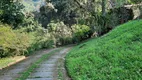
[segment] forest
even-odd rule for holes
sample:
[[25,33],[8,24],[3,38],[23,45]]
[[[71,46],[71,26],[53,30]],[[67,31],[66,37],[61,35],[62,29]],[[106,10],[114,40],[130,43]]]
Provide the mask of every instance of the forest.
[[[20,56],[24,56],[28,57],[33,55],[35,51],[46,49],[52,49],[74,44],[76,46],[69,52],[65,58],[65,65],[67,69],[69,76],[74,80],[142,80],[142,56],[141,52],[142,44],[142,20],[141,22],[142,14],[142,0],[0,0],[0,63],[6,65],[6,61],[10,62],[9,58]],[[0,65],[0,69],[4,66]],[[20,80],[25,80],[23,79],[17,79]]]

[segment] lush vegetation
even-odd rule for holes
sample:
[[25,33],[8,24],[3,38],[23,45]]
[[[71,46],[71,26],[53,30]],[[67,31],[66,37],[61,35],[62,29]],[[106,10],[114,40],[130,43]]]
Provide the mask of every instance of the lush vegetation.
[[[52,48],[54,47],[72,43],[74,42],[72,41],[77,42],[81,41],[81,39],[85,39],[88,34],[88,31],[91,29],[87,26],[83,25],[74,25],[73,27],[74,29],[72,34],[71,29],[69,29],[61,22],[62,23],[53,24],[49,24],[49,26],[48,30],[44,29],[43,28],[38,26],[37,28],[33,28],[33,29],[29,27],[19,29],[15,30],[11,30],[13,29],[9,26],[1,23],[0,28],[0,57],[13,56],[26,55],[30,55],[28,54],[33,52],[33,51],[45,48]],[[82,28],[79,27],[83,26],[82,27]]]
[[[6,64],[15,60],[11,60],[11,57],[20,56],[22,55],[27,56],[31,54],[34,51],[41,49],[53,48],[56,47],[70,44],[79,43],[87,39],[94,37],[101,37],[96,39],[92,39],[75,47],[69,54],[67,57],[66,64],[70,75],[73,79],[78,80],[109,80],[121,80],[125,79],[134,80],[138,80],[142,79],[142,64],[140,63],[142,60],[141,55],[142,57],[141,51],[142,43],[141,30],[142,20],[134,21],[124,24],[125,23],[131,20],[138,19],[142,19],[142,0],[0,0],[0,61],[4,61],[0,63],[0,65]],[[25,72],[21,78],[25,79],[35,67],[45,58],[38,61],[34,64]],[[109,33],[107,32],[112,31]]]
[[[139,0],[114,0],[116,1],[108,0],[85,0],[81,1],[75,0],[64,0],[66,1],[60,0],[46,0],[45,2],[29,0],[1,0],[0,3],[0,54],[0,58],[11,56],[28,55],[34,51],[37,50],[45,48],[51,48],[55,47],[74,43],[78,43],[86,39],[96,36],[100,36],[108,32],[114,28],[118,25],[119,25],[133,19],[134,15],[133,11],[131,8],[129,9],[123,6],[130,4],[136,4],[140,2]],[[138,19],[140,15],[139,15],[135,17],[137,18],[138,16]],[[140,9],[140,7],[137,8]]]
[[22,11],[23,11],[24,7],[19,1],[11,0],[1,0],[0,3],[0,21],[4,23],[6,23],[10,25],[14,25],[10,27],[14,28],[18,27],[19,24],[23,22],[24,16],[25,16]]
[[17,31],[13,31],[8,25],[0,24],[0,57],[12,56],[24,54],[25,50],[26,52],[27,47],[29,47],[29,40],[28,36],[24,33],[21,33]]
[[69,75],[71,76],[73,80],[141,80],[142,78],[142,62],[141,64],[142,58],[142,34],[142,20],[134,20],[136,21],[131,21],[125,24],[121,25],[113,30],[107,34],[99,38],[95,39],[90,39],[89,41],[82,43],[79,45],[73,48],[69,53],[66,58],[66,66],[68,70]]

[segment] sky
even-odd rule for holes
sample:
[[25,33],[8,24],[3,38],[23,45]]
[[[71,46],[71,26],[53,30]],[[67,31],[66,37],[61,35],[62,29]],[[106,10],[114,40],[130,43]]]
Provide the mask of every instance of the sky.
[[[31,2],[32,1],[32,5],[33,4],[35,8],[33,8],[37,10],[35,11],[39,11],[40,7],[45,4],[45,0],[32,0],[29,2]],[[24,0],[27,4],[31,5],[31,3],[28,2],[30,1],[28,0]]]

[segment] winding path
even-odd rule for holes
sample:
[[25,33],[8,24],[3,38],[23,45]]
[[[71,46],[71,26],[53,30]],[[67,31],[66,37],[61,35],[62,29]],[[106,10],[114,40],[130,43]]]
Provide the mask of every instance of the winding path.
[[[64,58],[66,54],[70,49],[72,47],[68,47],[63,49],[59,52],[54,53],[50,58],[49,58],[45,61],[40,64],[39,67],[34,70],[34,72],[32,72],[29,76],[27,80],[62,80],[58,78],[62,77],[63,79],[64,80],[70,80],[67,75],[66,72],[65,68],[64,67]],[[14,80],[19,77],[21,73],[27,69],[30,65],[31,64],[43,55],[46,54],[47,54],[52,51],[56,49],[52,49],[50,50],[45,50],[36,52],[36,54],[31,56],[25,60],[10,67],[2,70],[0,70],[0,80]]]
[[46,61],[42,62],[39,66],[39,68],[38,68],[32,73],[31,74],[27,80],[60,80],[59,77],[60,77],[59,74],[59,72],[60,74],[59,69],[63,69],[60,71],[63,71],[62,76],[64,80],[71,80],[67,77],[65,69],[63,66],[59,66],[64,62],[64,58],[66,54],[69,50],[71,48],[66,48],[64,49],[59,52],[54,53],[54,55],[53,55]]

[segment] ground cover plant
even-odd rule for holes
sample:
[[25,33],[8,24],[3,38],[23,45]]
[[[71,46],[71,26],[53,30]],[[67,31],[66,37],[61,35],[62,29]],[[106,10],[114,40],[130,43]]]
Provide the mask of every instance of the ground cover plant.
[[23,56],[16,56],[14,57],[8,57],[0,59],[0,69],[2,69],[11,65],[12,64],[16,63],[17,61],[18,60],[26,58]]
[[101,37],[96,39],[92,39],[77,46],[72,49],[66,57],[66,66],[69,74],[73,80],[141,80],[142,78],[142,34],[142,20],[134,20],[136,21],[131,21],[125,24],[119,26],[107,34]]

